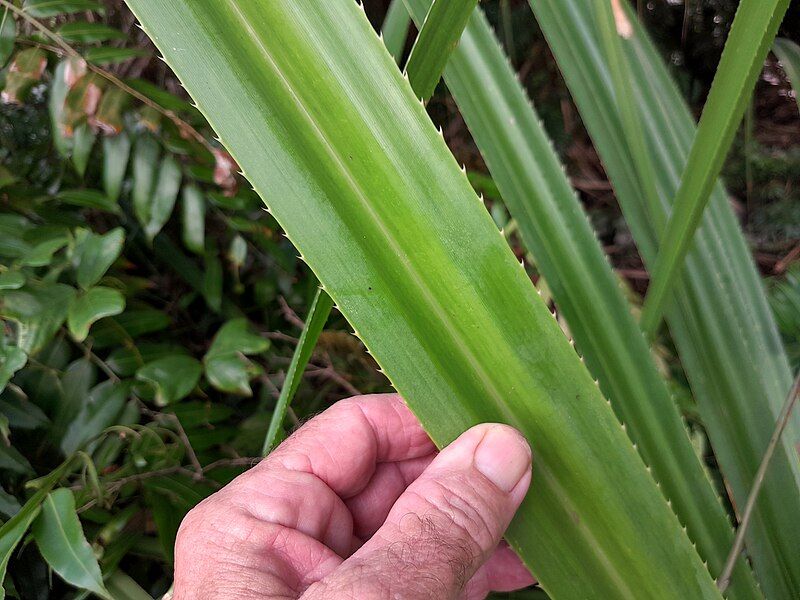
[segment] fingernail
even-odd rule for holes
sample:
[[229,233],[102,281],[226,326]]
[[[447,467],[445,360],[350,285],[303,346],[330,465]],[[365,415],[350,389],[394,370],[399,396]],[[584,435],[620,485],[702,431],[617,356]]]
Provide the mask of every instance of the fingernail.
[[474,456],[474,464],[478,470],[500,489],[507,493],[511,492],[529,470],[531,462],[531,451],[525,439],[511,427],[500,425],[491,427],[477,447]]

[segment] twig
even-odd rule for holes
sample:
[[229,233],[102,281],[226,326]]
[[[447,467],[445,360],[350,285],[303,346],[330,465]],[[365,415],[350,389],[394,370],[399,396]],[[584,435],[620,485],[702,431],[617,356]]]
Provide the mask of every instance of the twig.
[[296,327],[300,329],[304,328],[305,324],[303,320],[299,318],[295,311],[290,307],[283,296],[279,296],[278,298],[282,313],[285,319],[290,323]]
[[8,0],[0,0],[0,5],[9,10],[30,24],[46,37],[53,41],[66,55],[83,60],[86,64],[88,69],[100,76],[173,122],[179,130],[188,134],[213,154],[214,148],[208,140],[186,121],[182,119],[173,111],[163,107],[148,97],[129,86],[112,73],[88,61],[76,50],[65,41],[62,37],[45,26],[41,22],[13,4]]
[[772,456],[782,434],[789,421],[792,410],[800,394],[800,373],[798,373],[792,386],[767,447],[755,476],[751,490],[748,496],[742,518],[736,534],[735,540],[717,584],[721,593],[725,592],[729,585],[736,562],[743,549],[745,536],[757,498],[763,483]]

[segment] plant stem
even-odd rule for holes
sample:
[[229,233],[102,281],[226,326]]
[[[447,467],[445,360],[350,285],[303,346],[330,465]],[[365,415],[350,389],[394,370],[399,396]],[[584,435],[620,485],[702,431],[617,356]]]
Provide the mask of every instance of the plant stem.
[[777,421],[776,426],[755,476],[752,487],[746,502],[744,513],[736,534],[735,540],[717,584],[721,593],[725,592],[729,584],[736,561],[744,546],[746,532],[761,488],[764,481],[769,464],[779,440],[789,421],[790,416],[800,394],[800,373],[798,373],[786,400],[784,407]]

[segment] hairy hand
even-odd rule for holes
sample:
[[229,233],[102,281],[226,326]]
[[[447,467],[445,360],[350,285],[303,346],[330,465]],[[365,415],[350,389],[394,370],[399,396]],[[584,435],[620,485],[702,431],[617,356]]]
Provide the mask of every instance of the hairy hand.
[[183,521],[176,542],[174,600],[222,598],[240,600],[271,599],[420,599],[443,598],[482,599],[491,591],[508,591],[532,584],[531,576],[501,537],[531,484],[531,454],[525,439],[509,426],[486,424],[472,428],[439,453],[414,416],[398,395],[373,395],[341,401],[303,426],[261,463],[197,506]]

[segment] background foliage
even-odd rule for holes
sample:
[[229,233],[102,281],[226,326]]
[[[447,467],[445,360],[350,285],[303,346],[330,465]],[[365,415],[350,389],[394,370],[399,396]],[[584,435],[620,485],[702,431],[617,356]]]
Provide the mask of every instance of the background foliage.
[[[192,506],[258,459],[282,383],[317,283],[193,106],[120,1],[26,0],[26,9],[86,60],[0,8],[0,62],[3,93],[0,108],[0,358],[0,516],[35,523],[17,546],[0,547],[0,576],[7,565],[6,593],[19,598],[77,597],[77,588],[116,598],[156,596],[169,589],[173,541],[180,519]],[[800,115],[781,66],[770,56],[725,171],[726,182],[770,291],[773,308],[795,368],[800,364],[800,271],[795,263],[800,253]],[[646,290],[647,276],[598,158],[525,2],[483,2],[563,159],[617,272],[627,280],[633,300]],[[687,99],[700,112],[737,4],[731,0],[678,3],[656,0],[639,5],[640,15],[671,64]],[[343,396],[391,389],[364,348],[335,310],[317,345],[287,417],[286,430]],[[475,187],[486,195],[493,217],[535,281],[539,279],[452,99],[440,85],[428,108]],[[722,482],[670,339],[659,339],[662,367],[682,404],[696,446],[722,490]],[[781,35],[798,38],[800,5],[792,3]],[[367,1],[367,13],[379,29],[387,3]],[[48,497],[37,511],[19,511],[33,492]],[[125,84],[120,88],[88,67],[95,64]],[[65,545],[78,550],[76,564],[62,562]],[[66,480],[71,484],[50,494],[57,482]]]

